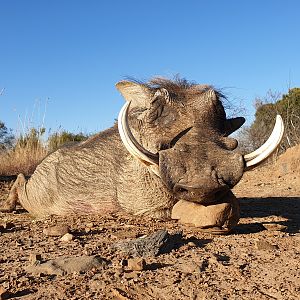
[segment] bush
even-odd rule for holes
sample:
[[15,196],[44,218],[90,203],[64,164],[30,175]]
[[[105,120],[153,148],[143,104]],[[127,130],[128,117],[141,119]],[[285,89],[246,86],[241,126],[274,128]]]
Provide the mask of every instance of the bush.
[[0,151],[6,150],[12,147],[13,145],[14,139],[14,135],[12,134],[12,130],[7,128],[4,123],[0,121]]
[[49,136],[48,141],[48,147],[49,151],[54,151],[64,145],[67,145],[72,144],[76,142],[80,142],[86,140],[89,136],[82,133],[75,134],[67,131],[63,131],[61,132],[57,132]]
[[290,147],[300,144],[300,88],[294,88],[289,90],[288,94],[280,96],[279,94],[276,94],[269,91],[267,95],[264,99],[256,99],[255,105],[256,109],[255,120],[251,126],[244,128],[239,137],[242,141],[241,144],[241,148],[247,151],[251,151],[257,148],[267,140],[274,126],[275,118],[277,114],[281,115],[283,119],[285,127],[285,130],[283,139],[279,149],[280,154]]

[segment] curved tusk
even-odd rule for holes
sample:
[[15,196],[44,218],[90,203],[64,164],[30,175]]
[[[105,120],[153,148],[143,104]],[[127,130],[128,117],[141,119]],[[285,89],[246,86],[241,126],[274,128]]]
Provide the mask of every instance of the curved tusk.
[[273,140],[277,140],[276,136],[278,136],[281,131],[281,128],[284,128],[282,119],[280,115],[276,115],[276,120],[274,128],[269,138],[268,139],[261,147],[254,151],[248,154],[244,155],[244,159],[247,161],[248,161],[254,158],[260,154],[268,148],[273,142]]
[[244,158],[246,162],[246,167],[248,167],[256,165],[263,161],[273,153],[279,145],[282,139],[284,131],[284,126],[283,121],[280,115],[276,115],[276,122],[273,130],[269,138],[268,139],[261,147],[254,151],[248,154],[244,155]]
[[118,118],[118,128],[121,139],[124,145],[131,155],[140,160],[150,168],[155,174],[159,176],[158,173],[158,154],[154,154],[149,151],[145,149],[137,142],[132,133],[129,127],[128,122],[128,112],[130,104],[130,101],[125,103],[120,112]]

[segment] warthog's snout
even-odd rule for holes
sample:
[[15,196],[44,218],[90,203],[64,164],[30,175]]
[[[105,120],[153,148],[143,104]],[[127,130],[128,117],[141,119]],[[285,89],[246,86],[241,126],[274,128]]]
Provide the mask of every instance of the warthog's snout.
[[211,187],[211,191],[208,195],[203,194],[203,187],[200,185],[194,185],[182,183],[179,183],[175,184],[173,189],[177,199],[182,199],[194,202],[200,202],[203,204],[211,203],[221,198],[228,192],[229,188],[226,186],[221,186]]
[[[242,176],[245,168],[245,163],[242,155],[234,152],[227,147],[224,143],[214,142],[202,135],[196,134],[200,131],[190,131],[183,140],[183,144],[179,142],[174,148],[160,151],[159,162],[161,178],[166,185],[173,193],[177,199],[182,199],[204,204],[219,202],[224,195],[235,185],[238,183]],[[184,143],[185,140],[195,142],[195,144],[188,143]],[[199,143],[202,145],[199,149]]]

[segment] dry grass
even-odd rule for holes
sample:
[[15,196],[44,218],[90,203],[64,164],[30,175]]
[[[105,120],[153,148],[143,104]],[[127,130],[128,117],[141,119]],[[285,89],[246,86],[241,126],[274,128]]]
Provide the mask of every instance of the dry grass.
[[35,169],[37,165],[47,154],[47,149],[42,141],[42,136],[46,130],[40,129],[31,128],[24,134],[19,136],[16,142],[14,147],[8,150],[4,151],[0,153],[0,175],[3,176],[17,175],[21,173],[28,176],[32,174]]
[[67,132],[68,131],[57,132],[48,137],[47,141],[43,141],[43,136],[45,132],[45,128],[31,128],[24,134],[19,136],[16,141],[14,147],[8,150],[4,150],[0,151],[0,176],[5,176],[18,175],[20,172],[27,176],[31,176],[36,167],[47,154],[67,143],[76,143],[85,140],[90,135],[85,135],[82,133],[75,134]]
[[16,175],[22,173],[28,176],[32,174],[35,169],[37,165],[47,154],[47,149],[39,142],[37,143],[27,143],[24,145],[18,145],[13,149],[0,153],[0,175],[3,176]]

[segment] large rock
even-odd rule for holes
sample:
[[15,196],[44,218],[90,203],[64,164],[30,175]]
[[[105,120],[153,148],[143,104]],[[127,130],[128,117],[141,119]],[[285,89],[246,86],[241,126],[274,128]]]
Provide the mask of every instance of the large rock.
[[239,220],[240,214],[239,204],[238,201],[231,191],[230,191],[222,201],[224,202],[212,205],[207,205],[207,206],[192,202],[181,200],[176,203],[172,210],[172,219],[177,219],[180,223],[190,225],[204,229],[211,229],[217,233],[220,231],[220,233],[229,231],[236,226]]
[[139,238],[127,241],[122,241],[115,244],[111,247],[120,250],[130,256],[135,257],[148,257],[160,255],[160,254],[169,252],[182,242],[182,233],[180,232],[174,234],[170,234],[165,230],[159,230],[144,237]]

